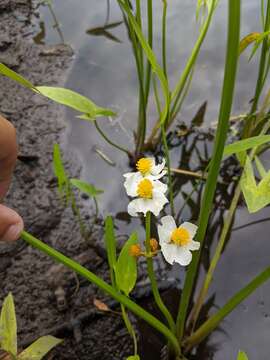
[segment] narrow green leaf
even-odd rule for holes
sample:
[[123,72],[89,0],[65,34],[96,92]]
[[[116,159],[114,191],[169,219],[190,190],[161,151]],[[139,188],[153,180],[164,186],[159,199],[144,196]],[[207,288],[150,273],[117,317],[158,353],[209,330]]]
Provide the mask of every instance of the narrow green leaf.
[[214,329],[218,327],[222,320],[230,313],[251,294],[260,286],[267,281],[270,277],[270,266],[256,277],[246,286],[242,289],[227,302],[217,313],[213,315],[197,330],[187,339],[186,344],[189,349],[204,340]]
[[143,49],[148,60],[152,67],[152,71],[156,74],[159,79],[163,93],[165,102],[164,106],[164,110],[162,112],[161,121],[160,119],[161,124],[165,122],[169,109],[170,95],[167,78],[166,77],[161,66],[160,66],[158,62],[155,54],[146,40],[143,33],[140,28],[128,5],[123,0],[119,0],[122,7],[125,11],[131,24],[134,31],[135,32],[139,42]]
[[5,298],[2,308],[0,319],[0,348],[5,351],[11,354],[15,357],[17,354],[17,326],[15,308],[13,297],[11,293]]
[[249,150],[250,149],[264,144],[268,142],[270,142],[270,135],[261,135],[259,136],[251,137],[246,139],[235,142],[226,146],[223,153],[223,156],[229,156],[233,154]]
[[104,192],[103,190],[99,189],[98,189],[93,185],[87,182],[77,179],[74,178],[69,180],[71,184],[82,192],[90,196],[91,197],[95,197]]
[[58,185],[59,191],[62,196],[66,194],[65,193],[67,186],[68,182],[68,178],[65,172],[65,171],[62,159],[61,154],[60,148],[58,144],[54,144],[53,157],[53,167],[56,178],[57,176],[58,181]]
[[80,94],[69,89],[57,87],[38,86],[36,88],[41,94],[58,103],[69,107],[82,113],[81,118],[88,119],[88,120],[93,119],[99,116],[113,116],[116,114],[109,109],[104,109],[96,105],[93,101],[86,97]]
[[22,76],[17,73],[6,66],[2,63],[0,63],[0,74],[1,74],[17,82],[23,86],[28,88],[32,90],[35,90],[35,86],[29,81]]
[[55,338],[56,337],[50,336],[46,336],[42,337],[37,340],[26,349],[18,355],[18,360],[40,360],[50,351],[56,346],[60,344],[63,340]]
[[194,285],[199,268],[201,252],[204,247],[205,236],[212,207],[222,158],[229,127],[229,123],[233,100],[237,69],[238,59],[240,28],[240,16],[241,0],[228,0],[229,10],[228,35],[226,57],[226,61],[223,86],[219,116],[218,126],[215,138],[215,142],[213,151],[211,164],[207,179],[200,210],[198,231],[195,239],[201,243],[200,250],[195,253],[191,263],[188,268],[182,293],[179,310],[177,318],[177,334],[180,342],[183,337],[187,314]]
[[255,159],[256,166],[261,177],[262,178],[264,178],[267,174],[267,173],[262,163],[258,157],[256,155],[254,159]]
[[248,360],[248,358],[246,354],[247,353],[242,352],[244,351],[239,351],[237,360]]
[[111,216],[107,216],[105,220],[105,241],[108,260],[109,266],[110,267],[111,281],[114,287],[115,287],[115,278],[114,271],[116,264],[117,260],[116,255],[116,240],[114,231],[114,227],[113,220]]
[[136,283],[137,277],[137,261],[135,257],[130,254],[130,250],[131,246],[138,243],[137,233],[133,233],[127,241],[123,247],[121,251],[115,267],[116,285],[117,283],[118,288],[122,291],[127,295],[131,292],[134,287]]

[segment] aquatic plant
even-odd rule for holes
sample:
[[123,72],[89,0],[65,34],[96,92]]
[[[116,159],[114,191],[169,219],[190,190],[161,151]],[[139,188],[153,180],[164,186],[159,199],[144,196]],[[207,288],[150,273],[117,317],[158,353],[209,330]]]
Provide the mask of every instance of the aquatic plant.
[[[259,156],[269,147],[270,139],[269,131],[270,123],[270,93],[261,101],[270,65],[269,35],[270,31],[270,0],[265,11],[265,3],[261,1],[263,29],[261,33],[249,34],[240,41],[240,0],[229,0],[227,48],[219,115],[210,162],[206,166],[201,173],[188,172],[205,184],[203,194],[197,205],[198,217],[195,224],[185,221],[178,228],[179,216],[175,216],[175,196],[178,190],[174,186],[173,173],[182,169],[172,169],[170,165],[170,148],[168,144],[168,132],[183,104],[189,88],[200,49],[209,28],[215,10],[218,4],[218,0],[198,0],[196,14],[201,23],[198,39],[183,71],[174,89],[170,88],[167,73],[166,26],[167,2],[163,0],[162,33],[162,65],[158,63],[158,58],[153,49],[153,5],[151,0],[147,0],[147,38],[143,31],[141,1],[137,0],[134,8],[129,0],[118,0],[128,31],[134,54],[138,79],[138,124],[134,152],[116,143],[101,129],[97,118],[115,116],[115,111],[98,106],[91,100],[68,89],[52,87],[36,86],[1,63],[0,72],[37,93],[77,111],[79,118],[93,123],[98,132],[109,144],[126,153],[136,163],[136,171],[125,173],[123,183],[128,196],[132,198],[128,206],[129,216],[141,216],[145,222],[145,239],[139,239],[136,232],[131,234],[118,254],[116,243],[116,238],[113,220],[110,216],[105,219],[105,240],[111,284],[106,282],[79,264],[24,231],[21,236],[26,242],[60,262],[99,287],[120,303],[123,320],[134,343],[134,354],[128,359],[139,360],[136,334],[129,316],[129,310],[147,322],[164,336],[168,344],[168,352],[173,359],[186,359],[197,345],[203,342],[220,324],[224,318],[261,285],[270,278],[270,266],[264,270],[239,291],[213,314],[206,319],[200,317],[211,283],[228,235],[240,197],[243,194],[249,212],[255,212],[270,204],[269,172],[264,167]],[[197,296],[194,296],[202,253],[205,249],[205,241],[222,163],[228,156],[235,156],[241,172],[234,189],[232,198],[218,242]],[[249,113],[244,115],[242,121],[244,127],[239,129],[239,140],[227,145],[239,56],[253,43],[252,57],[261,46],[261,51],[256,88]],[[179,307],[177,317],[173,317],[160,294],[152,260],[161,251],[168,264],[178,263],[183,266],[188,266],[183,288],[179,297]],[[159,319],[134,302],[130,296],[137,283],[138,257],[144,257],[147,264],[147,273],[150,280],[153,297],[163,317]],[[75,214],[80,222],[71,185],[95,198],[101,192],[93,186],[78,179],[69,179],[65,172],[61,158],[59,148],[55,145],[54,154],[54,166],[60,190],[66,202],[70,200]],[[155,95],[158,119],[147,140],[147,109],[151,84]],[[158,144],[162,147],[164,158],[160,164],[151,156],[141,155],[145,152],[153,150]],[[154,239],[151,227],[153,216],[157,217],[159,239]],[[258,184],[254,172],[255,165],[261,178]],[[238,359],[246,359],[245,354],[240,352]],[[170,203],[170,210],[166,210],[166,203]],[[187,194],[187,202],[193,194]]]
[[9,355],[9,357],[4,359],[21,360],[41,360],[45,355],[62,342],[63,341],[52,336],[44,336],[40,338],[30,345],[23,351],[18,351],[17,340],[17,323],[16,318],[15,307],[13,297],[11,292],[4,300],[1,312],[0,321],[0,349]]

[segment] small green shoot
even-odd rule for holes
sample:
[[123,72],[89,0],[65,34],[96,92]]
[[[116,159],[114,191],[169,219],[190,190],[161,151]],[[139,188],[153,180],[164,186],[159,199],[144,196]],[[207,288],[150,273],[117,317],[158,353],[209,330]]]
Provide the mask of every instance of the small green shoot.
[[258,211],[270,204],[270,190],[269,192],[270,184],[270,171],[266,173],[263,167],[261,163],[259,163],[257,158],[257,164],[259,164],[259,168],[258,170],[261,176],[262,176],[262,180],[257,184],[254,173],[254,170],[250,158],[247,156],[245,165],[243,175],[240,182],[241,189],[243,193],[249,212],[253,213]]
[[11,292],[5,299],[2,307],[0,321],[0,348],[6,352],[11,356],[13,360],[40,360],[51,350],[56,346],[63,341],[52,336],[44,336],[40,338],[33,343],[29,347],[18,354],[17,345],[17,325],[15,309],[13,297]]
[[123,247],[118,258],[115,268],[115,275],[117,287],[122,291],[128,296],[134,287],[136,283],[137,277],[137,259],[130,254],[130,249],[132,245],[138,244],[137,234],[133,233],[129,238]]
[[238,355],[237,360],[248,360],[248,358],[246,354],[247,353],[242,352],[244,351],[239,351]]

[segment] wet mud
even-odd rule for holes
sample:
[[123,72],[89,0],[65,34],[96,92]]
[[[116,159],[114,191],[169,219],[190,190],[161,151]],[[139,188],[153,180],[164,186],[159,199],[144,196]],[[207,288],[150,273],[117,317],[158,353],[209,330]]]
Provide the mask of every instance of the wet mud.
[[[93,307],[93,300],[97,298],[106,300],[103,293],[99,293],[96,288],[71,275],[64,274],[63,278],[59,277],[59,283],[51,284],[49,270],[54,264],[53,260],[26,245],[20,240],[16,244],[0,246],[0,280],[1,286],[0,297],[1,301],[11,291],[15,299],[18,323],[19,346],[23,347],[42,335],[52,333],[63,338],[65,342],[49,355],[48,359],[122,359],[131,352],[131,343],[124,327],[120,316],[101,313]],[[23,88],[10,80],[0,76],[0,112],[14,124],[17,130],[19,146],[20,160],[18,160],[11,188],[5,202],[23,216],[26,229],[52,246],[68,255],[73,257],[86,251],[88,255],[86,263],[88,267],[106,278],[107,270],[104,260],[95,250],[93,244],[102,240],[101,226],[95,224],[89,208],[82,215],[90,222],[92,231],[89,239],[90,247],[80,235],[79,228],[70,210],[62,208],[57,191],[57,182],[53,174],[52,163],[53,143],[63,143],[65,125],[63,119],[63,112],[61,108]],[[32,40],[35,29],[34,25],[39,15],[36,2],[24,0],[1,0],[0,5],[0,61],[23,75],[35,84],[64,86],[73,58],[73,50],[67,45],[48,46],[35,44]],[[65,166],[70,175],[74,177],[79,175],[80,171],[76,157],[70,153],[65,156]],[[61,304],[61,296],[66,303],[63,308],[59,307],[58,300]],[[81,205],[83,209],[85,200],[81,199]]]

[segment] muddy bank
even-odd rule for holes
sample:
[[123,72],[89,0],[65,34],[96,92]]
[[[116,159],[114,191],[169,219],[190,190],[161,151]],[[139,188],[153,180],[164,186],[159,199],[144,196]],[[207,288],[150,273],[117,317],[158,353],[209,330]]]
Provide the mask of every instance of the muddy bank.
[[[13,293],[17,308],[19,339],[19,344],[25,344],[41,335],[48,333],[65,324],[69,325],[60,333],[65,339],[64,345],[55,350],[51,359],[123,359],[130,351],[131,344],[122,323],[120,316],[99,314],[92,306],[94,298],[104,298],[104,294],[99,294],[95,288],[69,275],[60,278],[62,288],[65,292],[67,304],[65,310],[59,311],[55,295],[55,288],[50,287],[46,273],[55,263],[47,257],[20,242],[12,246],[0,245],[0,276],[1,288],[0,297],[2,301],[9,291]],[[11,188],[6,200],[9,205],[17,210],[24,218],[26,229],[69,256],[76,256],[84,251],[88,253],[87,264],[94,271],[106,277],[107,271],[102,252],[98,254],[94,247],[89,245],[81,238],[78,227],[70,211],[61,207],[57,191],[57,183],[52,171],[52,149],[55,142],[61,142],[65,127],[63,120],[63,109],[36,95],[1,76],[0,81],[0,112],[14,124],[17,130],[21,159],[17,164]],[[32,38],[35,33],[35,22],[38,16],[38,4],[25,0],[1,0],[0,5],[0,61],[28,78],[35,84],[64,85],[72,61],[73,51],[68,45],[47,46],[34,44]],[[70,153],[65,156],[67,160],[66,166],[71,176],[79,176],[79,169],[77,160]],[[89,242],[93,244],[101,241],[102,233],[100,225],[92,225],[92,234]],[[93,313],[81,323],[78,319],[78,314],[87,314],[90,309]],[[91,210],[85,207],[84,216]],[[93,222],[90,214],[88,221]]]

